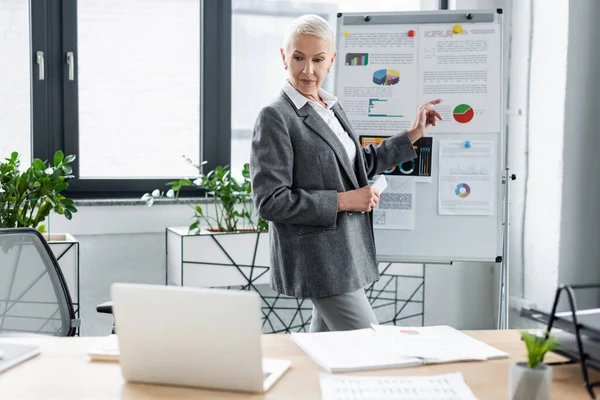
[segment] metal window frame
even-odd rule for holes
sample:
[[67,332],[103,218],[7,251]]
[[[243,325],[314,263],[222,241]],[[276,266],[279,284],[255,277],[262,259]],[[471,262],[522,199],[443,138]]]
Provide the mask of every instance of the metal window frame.
[[[66,52],[73,52],[77,77],[78,56],[77,39],[77,0],[56,0],[51,2],[30,0],[32,91],[32,155],[43,160],[51,160],[55,151],[62,150],[67,154],[79,155],[78,80],[70,81],[66,61]],[[207,170],[219,165],[228,165],[230,161],[231,141],[231,84],[230,80],[231,58],[231,0],[200,0],[201,31],[200,106],[200,144],[198,150],[200,160],[207,160]],[[166,183],[178,177],[170,179],[79,179],[79,156],[73,163],[74,176],[65,194],[72,198],[138,198],[144,193],[157,188],[166,188]],[[45,54],[46,76],[45,81],[37,81],[35,52],[42,48]],[[183,190],[181,196],[197,196],[203,193],[198,190]],[[212,39],[204,42],[205,36]]]

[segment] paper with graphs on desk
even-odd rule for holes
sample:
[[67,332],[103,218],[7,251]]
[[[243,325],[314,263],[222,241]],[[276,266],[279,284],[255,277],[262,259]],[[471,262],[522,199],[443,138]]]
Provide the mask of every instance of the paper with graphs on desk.
[[358,376],[332,375],[321,373],[320,378],[322,400],[478,400],[464,381],[462,374],[458,373],[430,376]]
[[507,354],[448,326],[414,327],[404,327],[380,325],[373,325],[371,329],[365,329],[350,331],[310,333],[291,333],[292,340],[318,364],[327,371],[331,373],[409,367],[425,364],[483,360],[509,357]]

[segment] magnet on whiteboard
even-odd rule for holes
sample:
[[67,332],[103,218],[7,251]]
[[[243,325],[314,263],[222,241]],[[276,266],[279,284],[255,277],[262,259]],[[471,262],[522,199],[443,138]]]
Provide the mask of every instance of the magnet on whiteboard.
[[452,30],[454,34],[459,34],[461,33],[463,29],[462,30],[462,26],[457,24],[456,26],[455,24]]
[[408,31],[408,36],[410,37],[414,37],[416,33],[414,29],[413,31],[412,29]]
[[465,140],[464,147],[466,148],[470,148],[471,146],[471,141],[467,140],[466,142]]
[[349,32],[347,31],[345,31],[344,34],[346,37],[349,36]]

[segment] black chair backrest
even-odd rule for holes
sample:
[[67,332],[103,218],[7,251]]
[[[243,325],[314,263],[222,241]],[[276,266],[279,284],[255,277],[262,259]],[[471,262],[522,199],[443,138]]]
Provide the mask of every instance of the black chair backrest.
[[7,334],[32,333],[59,336],[75,336],[77,322],[69,290],[59,265],[50,247],[40,232],[31,228],[12,228],[8,229],[0,229],[0,335]]

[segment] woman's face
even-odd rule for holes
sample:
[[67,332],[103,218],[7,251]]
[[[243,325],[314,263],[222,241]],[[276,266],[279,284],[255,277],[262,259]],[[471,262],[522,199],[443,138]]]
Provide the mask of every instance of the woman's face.
[[290,83],[299,91],[303,94],[317,97],[319,89],[332,66],[336,56],[331,44],[326,40],[317,36],[305,34],[295,36],[296,37],[289,49],[281,49],[281,53],[284,65],[288,66]]

